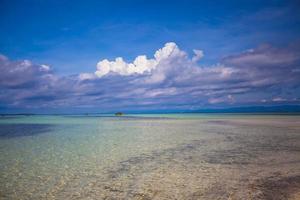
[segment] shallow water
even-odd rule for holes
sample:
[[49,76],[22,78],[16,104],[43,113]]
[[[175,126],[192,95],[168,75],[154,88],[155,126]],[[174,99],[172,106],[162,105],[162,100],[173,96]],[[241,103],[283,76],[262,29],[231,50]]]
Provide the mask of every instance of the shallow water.
[[300,116],[278,115],[267,115],[169,114],[167,115],[134,115],[122,117],[104,116],[26,116],[0,117],[0,199],[231,199],[289,199],[299,192],[300,182]]

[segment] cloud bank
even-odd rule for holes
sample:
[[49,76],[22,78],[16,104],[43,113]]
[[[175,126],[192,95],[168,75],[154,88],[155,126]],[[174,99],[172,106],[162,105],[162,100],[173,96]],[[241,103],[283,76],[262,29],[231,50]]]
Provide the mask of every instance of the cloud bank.
[[262,45],[254,49],[228,56],[215,65],[207,66],[201,65],[201,60],[204,54],[201,50],[193,50],[194,54],[190,56],[173,42],[169,42],[155,52],[152,59],[144,55],[139,55],[131,62],[126,62],[121,56],[112,61],[105,59],[98,62],[94,73],[86,72],[72,76],[60,76],[54,73],[50,66],[34,64],[29,61],[12,61],[4,56],[0,56],[0,89],[0,105],[7,107],[12,107],[16,106],[33,108],[34,107],[95,107],[100,112],[119,110],[152,110],[173,109],[182,110],[208,108],[206,107],[253,105],[261,104],[266,105],[279,103],[298,104],[300,95],[300,46],[296,44],[279,48],[268,45]]

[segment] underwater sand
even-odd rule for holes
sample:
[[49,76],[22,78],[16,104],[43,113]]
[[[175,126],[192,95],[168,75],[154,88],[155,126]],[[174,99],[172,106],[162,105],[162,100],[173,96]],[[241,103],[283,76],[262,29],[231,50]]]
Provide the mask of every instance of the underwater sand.
[[225,114],[221,115],[213,114],[172,114],[170,115],[137,115],[120,117],[106,116],[10,116],[0,117],[0,199],[143,199],[283,199],[299,199],[300,195],[300,116],[294,115],[247,115]]

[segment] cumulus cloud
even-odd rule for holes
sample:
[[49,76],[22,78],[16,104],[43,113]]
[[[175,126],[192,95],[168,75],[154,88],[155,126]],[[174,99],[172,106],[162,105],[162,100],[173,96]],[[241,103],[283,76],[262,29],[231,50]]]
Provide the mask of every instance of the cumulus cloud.
[[204,55],[203,51],[201,50],[194,49],[193,51],[195,55],[193,56],[192,61],[195,62],[199,61]]
[[138,56],[134,61],[133,63],[126,63],[121,56],[115,59],[115,61],[109,61],[105,59],[97,63],[97,71],[94,73],[99,77],[101,77],[105,75],[110,73],[114,73],[122,75],[130,75],[135,73],[140,74],[142,74],[146,72],[150,72],[156,65],[156,61],[152,59],[148,60],[146,56],[142,55],[143,56]]
[[[136,74],[145,74],[150,73],[154,70],[160,65],[172,60],[177,57],[185,57],[186,53],[180,50],[176,44],[172,42],[164,44],[164,47],[156,51],[153,59],[148,59],[146,55],[138,55],[132,63],[128,63],[124,61],[122,57],[117,57],[114,61],[110,61],[106,59],[102,60],[97,63],[97,70],[95,73],[96,76],[101,77],[105,75],[113,73],[126,76]],[[195,55],[192,59],[193,63],[197,61],[204,56],[202,50],[194,50]]]
[[234,67],[236,70],[240,71],[240,74],[245,81],[248,81],[248,84],[254,86],[270,86],[280,84],[287,84],[298,85],[299,83],[300,73],[296,72],[300,70],[300,49],[298,43],[284,48],[279,48],[273,47],[269,45],[263,45],[258,47],[258,48],[235,55],[230,56],[224,59],[223,62],[225,65]]
[[[191,57],[174,43],[166,43],[163,48],[157,50],[154,54],[154,58],[150,59],[145,58],[143,63],[152,63],[147,66],[146,64],[142,65],[135,62],[131,63],[125,63],[122,58],[120,61],[106,62],[116,66],[109,66],[106,71],[98,64],[96,74],[101,70],[107,72],[97,76],[100,83],[104,77],[121,81],[123,77],[132,77],[123,82],[126,86],[121,87],[119,94],[125,90],[128,98],[135,98],[141,102],[145,101],[154,103],[172,102],[186,106],[191,105],[200,107],[205,105],[228,104],[239,104],[260,103],[262,98],[272,100],[274,93],[278,93],[288,90],[287,88],[291,88],[299,93],[299,66],[300,51],[294,46],[290,46],[283,48],[276,48],[269,45],[262,45],[257,48],[224,58],[221,62],[211,66],[202,66],[197,63],[204,56],[203,51],[199,50],[194,50],[194,55]],[[297,94],[283,94],[291,98]],[[134,70],[128,71],[130,65]],[[118,62],[121,63],[118,67]]]
[[80,81],[81,80],[92,80],[98,77],[94,74],[92,73],[81,73],[81,75],[80,73],[78,77]]
[[94,73],[86,72],[72,76],[60,76],[54,73],[48,65],[35,64],[27,60],[17,61],[12,61],[4,56],[0,56],[0,89],[0,104],[11,105],[66,107],[94,107],[101,108],[99,112],[109,110],[166,109],[197,109],[212,106],[225,106],[261,104],[293,103],[298,102],[300,94],[300,49],[295,45],[278,48],[269,45],[265,45],[233,55],[226,57],[218,63],[210,66],[201,66],[201,60],[204,55],[202,50],[194,50],[194,55],[189,55],[171,41],[155,52],[152,58],[148,58],[144,55],[139,55],[131,62],[126,62],[123,58],[119,57],[112,61],[105,59],[99,62]]
[[52,102],[58,105],[60,101],[65,101],[69,95],[70,97],[74,96],[79,88],[77,82],[76,78],[70,77],[62,77],[54,74],[50,66],[43,64],[35,64],[28,60],[23,60],[13,61],[2,55],[0,55],[0,104],[9,105],[19,106],[23,107],[32,106],[37,107],[47,105]]
[[19,87],[29,87],[29,86],[34,84],[42,79],[49,79],[52,75],[51,71],[50,66],[46,65],[37,65],[28,60],[17,61],[13,61],[9,60],[6,56],[0,55],[0,87],[12,87],[10,88]]

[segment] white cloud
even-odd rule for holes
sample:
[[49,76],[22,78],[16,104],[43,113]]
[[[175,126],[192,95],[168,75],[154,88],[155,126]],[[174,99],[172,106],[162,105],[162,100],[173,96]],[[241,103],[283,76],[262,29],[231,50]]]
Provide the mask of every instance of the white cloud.
[[39,71],[46,72],[50,71],[50,69],[51,69],[49,65],[42,64],[39,69],[41,70]]
[[[101,77],[111,73],[113,73],[121,75],[126,76],[134,74],[149,74],[159,66],[163,64],[164,65],[173,60],[177,58],[184,58],[188,56],[184,51],[180,50],[176,44],[172,42],[164,44],[164,47],[156,51],[153,59],[149,59],[144,55],[138,55],[132,63],[128,63],[124,61],[122,57],[117,57],[114,61],[110,61],[106,59],[102,60],[97,63],[97,70],[94,74],[98,77]],[[197,61],[204,56],[202,50],[194,50],[195,55],[192,60]],[[162,79],[163,75],[157,75],[154,77],[160,77],[157,79]]]
[[91,73],[83,73],[79,74],[79,78],[78,76],[79,80],[92,80],[96,78],[96,75]]
[[166,43],[163,48],[160,49],[155,52],[154,56],[157,62],[164,61],[162,60],[170,59],[174,57],[179,57],[186,56],[186,53],[180,50],[176,44],[177,43],[171,42],[167,43]]
[[201,50],[194,49],[193,51],[195,55],[193,56],[192,61],[195,62],[199,61],[204,55],[203,51]]
[[122,57],[117,57],[114,61],[110,61],[106,59],[103,60],[97,63],[97,71],[95,72],[96,76],[101,77],[107,74],[112,73],[116,73],[120,75],[131,75],[135,73],[140,74],[151,71],[152,69],[156,67],[157,63],[154,59],[147,59],[146,55],[137,56],[133,63],[126,63],[123,59]]
[[52,73],[49,66],[47,65],[41,65],[35,64],[28,60],[14,61],[10,60],[6,57],[2,55],[0,55],[0,86],[10,87],[14,88],[15,87],[28,87],[29,85],[33,85],[41,80],[43,80],[48,79],[47,75],[49,75]]
[[280,97],[276,97],[271,100],[275,102],[279,102],[288,101],[284,98]]
[[[203,66],[197,62],[203,57],[203,51],[194,49],[194,55],[190,56],[184,51],[179,49],[175,43],[169,42],[155,52],[152,58],[148,58],[144,55],[137,56],[130,64],[119,57],[112,61],[105,59],[99,62],[95,73],[82,73],[78,75],[64,76],[56,76],[49,66],[35,64],[27,60],[17,61],[12,61],[0,54],[0,86],[2,93],[0,91],[0,100],[11,104],[16,103],[27,105],[46,105],[61,106],[68,105],[79,106],[94,105],[105,109],[114,108],[154,108],[198,108],[209,105],[214,106],[234,104],[262,103],[295,102],[300,100],[295,95],[299,94],[299,86],[300,74],[296,72],[299,68],[300,49],[288,48],[260,48],[227,57],[220,63],[208,66]],[[274,58],[285,57],[285,54],[294,59],[284,59],[276,66],[270,59]],[[265,59],[256,61],[260,56]],[[277,91],[287,91],[285,94]],[[262,56],[260,54],[269,56]]]
[[224,96],[215,98],[210,98],[208,99],[208,103],[213,104],[223,103],[225,102],[231,104],[235,102],[235,98],[231,95],[226,95],[228,96]]

